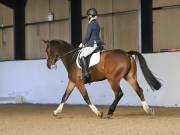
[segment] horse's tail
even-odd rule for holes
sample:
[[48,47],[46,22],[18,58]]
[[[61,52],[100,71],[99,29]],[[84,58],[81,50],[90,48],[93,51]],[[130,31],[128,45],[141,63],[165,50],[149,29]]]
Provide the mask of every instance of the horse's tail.
[[137,56],[137,57],[139,61],[140,66],[143,74],[146,80],[152,89],[153,90],[159,90],[161,88],[161,84],[157,79],[152,73],[147,65],[147,64],[144,57],[139,52],[135,51],[129,51],[128,53],[129,55],[133,55]]

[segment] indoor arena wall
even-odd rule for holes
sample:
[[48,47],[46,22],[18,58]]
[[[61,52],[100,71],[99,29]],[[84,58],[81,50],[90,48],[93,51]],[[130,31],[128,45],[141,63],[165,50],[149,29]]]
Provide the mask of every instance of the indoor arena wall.
[[[58,69],[49,70],[46,65],[46,59],[42,59],[40,60],[13,61],[0,62],[0,97],[22,97],[24,103],[29,103],[50,104],[59,103],[65,91],[68,80],[67,73],[61,61],[57,62]],[[176,52],[177,53],[164,53],[144,54],[148,64],[153,73],[157,76],[163,85],[161,89],[153,92],[146,82],[138,65],[138,81],[140,85],[143,89],[145,97],[150,105],[157,106],[176,107],[180,107],[180,102],[179,93],[180,95],[179,86],[179,73],[178,73],[180,65],[180,53]],[[112,91],[107,81],[100,82],[96,82],[86,86],[88,90],[89,95],[93,103],[100,105],[108,105],[112,103],[114,96]],[[133,106],[142,105],[138,97],[128,84],[123,80],[122,80],[120,84],[124,93],[124,96],[118,105],[124,105]],[[69,104],[85,104],[84,100],[76,88],[72,94],[69,98],[67,102]],[[0,101],[6,103],[14,103],[14,101]]]

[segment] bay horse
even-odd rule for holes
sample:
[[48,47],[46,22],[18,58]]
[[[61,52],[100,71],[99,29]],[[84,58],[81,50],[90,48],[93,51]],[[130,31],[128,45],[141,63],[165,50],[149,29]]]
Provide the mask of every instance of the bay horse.
[[65,92],[59,105],[56,110],[53,111],[53,113],[56,117],[59,113],[60,114],[66,101],[72,92],[75,87],[77,87],[82,96],[85,101],[89,106],[94,113],[99,117],[106,117],[110,118],[113,114],[119,101],[123,97],[123,93],[120,86],[120,82],[123,78],[130,84],[137,94],[141,100],[144,111],[148,114],[154,114],[153,108],[150,108],[145,99],[142,88],[139,85],[137,81],[137,67],[135,59],[132,55],[135,55],[139,61],[140,66],[143,74],[147,82],[153,90],[158,90],[161,88],[161,84],[158,80],[152,73],[146,63],[144,57],[140,53],[136,51],[132,51],[126,52],[122,50],[118,49],[110,50],[105,50],[101,52],[100,57],[100,62],[96,65],[90,68],[91,76],[91,82],[100,81],[107,79],[114,93],[115,97],[114,101],[110,106],[107,115],[103,115],[90,100],[82,78],[82,73],[81,69],[77,67],[76,62],[76,58],[77,54],[75,53],[79,48],[71,45],[63,40],[49,40],[43,42],[47,45],[46,49],[47,59],[47,66],[50,70],[55,65],[59,58],[61,59],[68,73],[68,78],[69,78],[67,87]]

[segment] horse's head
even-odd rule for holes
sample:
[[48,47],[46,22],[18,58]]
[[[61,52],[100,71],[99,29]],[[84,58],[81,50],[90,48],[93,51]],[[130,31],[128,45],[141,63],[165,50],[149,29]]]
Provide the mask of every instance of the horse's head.
[[54,43],[48,40],[45,41],[44,39],[43,42],[47,45],[46,50],[46,55],[47,63],[47,67],[50,69],[52,69],[56,67],[56,63],[58,59],[58,55],[56,46],[53,44]]

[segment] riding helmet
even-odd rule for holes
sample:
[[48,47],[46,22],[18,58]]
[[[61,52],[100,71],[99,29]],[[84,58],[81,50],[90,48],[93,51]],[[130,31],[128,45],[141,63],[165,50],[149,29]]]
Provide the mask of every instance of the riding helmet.
[[87,10],[87,14],[88,16],[91,15],[92,17],[97,16],[98,13],[96,9],[95,8],[91,8]]

